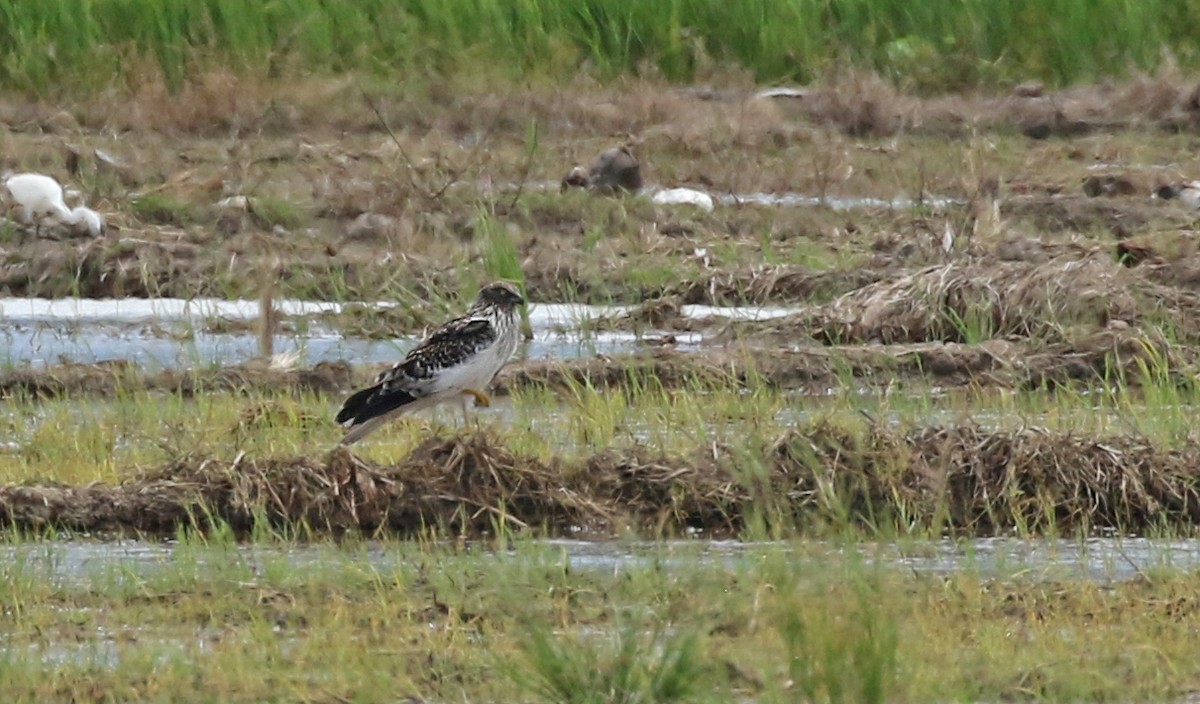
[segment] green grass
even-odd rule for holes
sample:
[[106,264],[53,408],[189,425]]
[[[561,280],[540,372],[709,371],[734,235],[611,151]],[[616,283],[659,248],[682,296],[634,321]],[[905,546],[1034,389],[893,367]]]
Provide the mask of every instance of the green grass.
[[149,194],[134,200],[130,202],[130,209],[134,215],[144,222],[159,224],[168,224],[181,226],[192,222],[195,218],[192,205],[171,197],[159,194]]
[[559,704],[586,704],[696,701],[703,693],[701,689],[705,673],[694,635],[671,635],[658,631],[643,636],[637,627],[625,626],[611,636],[555,637],[542,630],[531,630],[526,650],[529,664],[526,668],[515,667],[514,679],[524,688],[536,694],[544,701]]
[[[1061,389],[1056,391],[968,390],[948,392],[898,386],[885,393],[862,394],[853,381],[846,381],[843,392],[832,396],[801,396],[755,381],[745,386],[732,379],[713,378],[676,387],[632,374],[622,389],[597,389],[581,384],[554,395],[536,387],[518,390],[497,409],[479,411],[480,421],[503,431],[505,445],[516,452],[537,457],[582,457],[614,447],[638,448],[668,455],[681,455],[712,443],[755,454],[791,428],[811,422],[831,422],[852,431],[865,428],[867,417],[913,429],[927,425],[976,423],[1002,431],[1034,426],[1052,431],[1098,437],[1130,433],[1167,448],[1177,446],[1194,434],[1193,412],[1200,404],[1200,387],[1179,386],[1167,378],[1127,388],[1117,379],[1107,393]],[[158,464],[191,453],[228,458],[244,450],[257,456],[323,453],[336,442],[340,431],[328,420],[339,399],[284,391],[251,394],[205,393],[189,398],[160,393],[122,392],[111,398],[44,400],[33,406],[18,397],[0,404],[6,416],[0,427],[22,450],[0,455],[0,483],[23,482],[38,479],[72,484],[121,480],[131,468]],[[378,461],[398,461],[435,429],[451,430],[462,423],[450,407],[381,429],[366,453]],[[262,420],[246,427],[241,415],[256,406],[271,410]]]
[[251,198],[249,211],[256,221],[265,229],[269,230],[277,226],[287,229],[293,229],[302,225],[310,219],[309,215],[297,204],[282,198],[266,196]]
[[183,535],[172,551],[156,559],[130,559],[119,553],[86,563],[65,563],[56,544],[17,539],[0,577],[6,617],[1,621],[0,680],[7,701],[113,700],[212,701],[393,701],[415,696],[427,701],[596,702],[876,702],[1040,700],[1164,700],[1181,698],[1200,684],[1190,620],[1180,615],[1200,598],[1195,580],[1177,571],[1157,571],[1152,582],[1099,585],[1085,582],[1039,583],[1006,570],[985,581],[969,567],[950,575],[924,575],[864,559],[838,546],[803,542],[747,547],[729,557],[705,553],[702,545],[680,543],[638,548],[616,568],[593,568],[552,545],[520,540],[504,550],[428,542],[315,544],[298,553],[288,543],[239,549],[226,541]]
[[931,89],[1002,83],[1037,78],[1062,84],[1159,66],[1168,54],[1186,68],[1199,60],[1191,30],[1200,18],[1200,9],[1185,3],[1152,0],[1040,1],[936,0],[918,5],[894,0],[760,0],[735,4],[698,0],[677,0],[648,4],[630,0],[572,2],[532,0],[515,4],[489,0],[449,5],[421,0],[370,0],[176,1],[68,0],[51,4],[7,1],[0,8],[0,85],[34,94],[122,87],[143,74],[149,61],[172,87],[179,87],[198,71],[217,64],[271,79],[285,74],[358,72],[429,79],[458,73],[484,84],[493,79],[567,78],[582,68],[604,79],[649,70],[672,80],[700,80],[716,66],[744,66],[761,81],[806,81],[835,66],[856,65]]

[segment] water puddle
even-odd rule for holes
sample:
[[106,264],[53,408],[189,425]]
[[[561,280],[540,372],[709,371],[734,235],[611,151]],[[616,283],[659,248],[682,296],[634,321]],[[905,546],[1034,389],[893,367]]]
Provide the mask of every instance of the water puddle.
[[887,199],[875,197],[816,196],[798,193],[759,193],[713,195],[718,204],[730,206],[747,205],[782,207],[825,207],[837,211],[845,211],[863,209],[907,210],[920,207],[936,209],[943,209],[950,206],[965,204],[964,200],[941,196],[928,196],[918,199],[903,197]]
[[[937,209],[966,204],[967,200],[938,195],[929,195],[919,198],[900,196],[889,198],[861,196],[814,195],[795,192],[767,192],[725,193],[697,191],[709,195],[717,205],[730,206],[743,206],[747,205],[767,207],[794,208],[824,207],[837,211],[867,209],[909,210],[915,208],[930,208]],[[517,190],[551,192],[560,190],[562,183],[555,181],[526,182],[523,186],[508,184],[502,189],[511,193]],[[677,189],[669,186],[647,186],[640,194],[652,199],[655,195]]]
[[[995,538],[894,543],[861,543],[849,547],[819,542],[746,542],[730,540],[621,541],[551,539],[527,542],[519,552],[490,553],[498,559],[552,559],[576,570],[611,572],[651,567],[672,570],[700,564],[720,565],[730,570],[774,554],[786,554],[791,559],[825,562],[832,557],[854,555],[871,564],[923,574],[946,574],[965,570],[983,577],[1017,577],[1048,581],[1080,580],[1104,583],[1127,581],[1160,570],[1200,570],[1200,539],[1174,540],[1130,537],[1096,537],[1080,540]],[[260,545],[248,544],[216,548],[180,547],[177,543],[134,540],[99,541],[79,540],[60,542],[33,542],[0,546],[0,570],[21,572],[57,588],[85,586],[92,580],[145,580],[158,568],[178,569],[181,560],[200,569],[230,563],[230,550],[252,571],[260,571],[281,560],[297,570],[357,563],[387,576],[404,567],[411,557],[402,545],[368,541],[361,549],[346,550],[329,544]]]
[[[40,367],[63,362],[85,363],[123,358],[148,369],[225,365],[244,362],[258,353],[258,339],[250,325],[260,313],[257,301],[206,299],[105,299],[0,299],[0,343],[4,351],[0,363]],[[520,351],[526,359],[560,358],[629,353],[639,349],[646,338],[661,335],[666,331],[646,330],[639,333],[590,329],[592,321],[628,313],[630,306],[596,306],[577,304],[531,304],[529,314],[533,337]],[[323,361],[347,359],[360,364],[395,360],[420,339],[416,334],[381,340],[344,334],[321,323],[304,321],[304,317],[339,313],[344,307],[365,305],[314,301],[282,300],[275,305],[296,324],[297,332],[275,336],[275,352],[296,352],[301,364],[311,365]],[[715,317],[744,320],[758,320],[787,315],[795,310],[781,307],[743,308],[685,305],[682,314],[698,318]],[[700,333],[673,333],[676,349],[700,348],[705,342]],[[382,310],[394,304],[379,302],[364,304]]]
[[[847,546],[816,542],[753,543],[703,540],[599,542],[568,539],[533,541],[514,551],[492,552],[482,548],[476,557],[568,566],[572,570],[618,575],[630,570],[681,571],[718,568],[733,573],[778,555],[792,562],[810,562],[817,572],[836,558],[855,557],[866,564],[927,576],[967,571],[980,576],[1052,581],[1083,580],[1106,584],[1138,578],[1160,569],[1200,570],[1200,540],[1164,540],[1102,537],[1083,540],[1029,540],[1010,538],[904,543],[863,543]],[[366,570],[386,581],[423,558],[401,544],[372,542],[348,550],[329,544],[196,546],[128,540],[104,541],[33,542],[0,546],[0,581],[38,583],[54,590],[124,587],[138,590],[161,579],[168,583],[187,575],[221,576],[252,586],[261,575],[324,570]],[[104,669],[119,667],[127,643],[154,644],[154,652],[167,659],[205,650],[213,635],[202,629],[148,629],[137,624],[97,625],[82,637],[54,638],[34,643],[13,640],[0,633],[0,657],[32,658],[49,666],[82,665]]]

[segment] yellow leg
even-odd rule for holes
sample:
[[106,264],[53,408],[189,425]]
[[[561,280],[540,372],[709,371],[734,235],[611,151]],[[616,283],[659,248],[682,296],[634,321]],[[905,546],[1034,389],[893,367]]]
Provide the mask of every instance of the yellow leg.
[[491,398],[486,392],[475,389],[464,389],[462,394],[471,396],[475,399],[476,405],[480,407],[489,407],[491,404]]

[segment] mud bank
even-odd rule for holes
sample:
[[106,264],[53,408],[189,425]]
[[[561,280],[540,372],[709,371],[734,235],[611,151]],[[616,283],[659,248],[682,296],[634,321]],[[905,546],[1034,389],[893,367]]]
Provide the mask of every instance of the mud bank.
[[0,398],[46,398],[96,395],[105,396],[143,391],[173,393],[188,397],[198,393],[267,391],[332,393],[348,387],[352,382],[354,371],[348,362],[321,362],[310,368],[289,370],[274,368],[265,360],[213,369],[187,370],[168,369],[146,374],[125,360],[85,364],[65,364],[44,368],[14,368],[0,372]]
[[127,531],[168,535],[182,526],[207,527],[213,518],[244,532],[263,519],[275,526],[305,526],[318,532],[353,530],[415,534],[435,526],[449,534],[479,535],[494,532],[500,524],[551,534],[615,534],[627,528],[663,536],[698,531],[715,536],[736,535],[753,523],[788,532],[832,524],[865,527],[927,528],[962,535],[993,535],[1021,529],[1031,532],[1118,529],[1121,533],[1164,528],[1191,529],[1200,518],[1200,496],[1191,461],[1200,447],[1160,448],[1134,437],[1088,438],[1034,429],[998,433],[973,427],[927,427],[906,432],[881,425],[854,430],[821,424],[786,432],[753,457],[717,445],[688,456],[656,455],[641,449],[609,450],[585,457],[535,458],[514,453],[495,435],[479,434],[429,439],[398,465],[378,465],[339,449],[325,457],[227,458],[185,457],[118,486],[11,486],[0,488],[0,522],[24,529],[60,528],[88,532]]
[[[651,347],[635,354],[513,362],[501,372],[492,388],[500,397],[522,388],[546,388],[560,392],[583,386],[598,388],[724,388],[762,384],[803,393],[826,394],[843,388],[850,378],[861,388],[881,390],[900,382],[913,392],[929,386],[997,388],[1091,387],[1118,383],[1132,388],[1142,384],[1148,372],[1188,384],[1200,368],[1195,350],[1133,328],[1113,326],[1057,343],[995,339],[976,343],[924,342],[883,345],[808,345],[780,348],[745,345],[697,351],[678,351],[669,346]],[[341,393],[381,372],[388,364],[353,365],[343,359],[299,369],[275,369],[263,360],[219,368],[143,372],[123,361],[0,370],[0,399],[108,396],[121,393],[160,392],[188,397],[203,393]]]

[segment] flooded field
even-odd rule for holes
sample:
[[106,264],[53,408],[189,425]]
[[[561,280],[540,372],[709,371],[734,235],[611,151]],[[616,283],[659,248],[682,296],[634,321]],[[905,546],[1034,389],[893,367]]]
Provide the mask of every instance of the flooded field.
[[[205,165],[151,186],[155,210],[95,172],[80,178],[108,196],[117,229],[96,240],[13,229],[6,261],[10,290],[32,292],[68,273],[72,291],[117,296],[0,299],[6,453],[0,474],[24,485],[7,490],[3,515],[19,527],[166,533],[198,524],[198,508],[241,531],[302,521],[332,530],[393,530],[409,536],[426,524],[474,536],[495,520],[560,535],[577,528],[608,535],[626,525],[671,536],[696,531],[714,537],[810,530],[827,522],[977,536],[1017,532],[1190,530],[1194,511],[1185,458],[1197,442],[1187,418],[1197,404],[1195,259],[1187,205],[1158,194],[1182,168],[1167,139],[1142,140],[1133,131],[1079,137],[1069,154],[1061,143],[1008,134],[998,127],[986,140],[959,143],[901,131],[885,141],[829,135],[837,153],[815,152],[842,174],[836,190],[810,176],[777,191],[759,190],[783,176],[781,156],[757,141],[768,170],[710,185],[711,208],[661,200],[682,155],[671,141],[643,144],[637,153],[660,169],[639,195],[592,192],[613,149],[583,171],[583,189],[547,189],[544,161],[515,179],[499,156],[514,145],[501,136],[474,181],[458,179],[429,205],[434,213],[332,208],[351,194],[319,179],[343,156],[392,136],[347,134],[317,152],[268,134],[259,146],[282,157],[261,174],[274,190],[217,205],[215,192],[186,186],[229,167],[213,139],[197,135],[191,147]],[[329,421],[338,398],[397,359],[430,329],[458,311],[481,279],[507,276],[523,283],[530,297],[525,339],[494,385],[500,401],[467,427],[447,411],[392,430],[368,447],[368,459],[327,455],[338,433]],[[383,188],[400,188],[378,155],[360,160],[354,196],[383,204]],[[261,210],[300,196],[305,216],[285,224],[264,222]],[[46,138],[15,134],[17,152],[50,159]],[[128,165],[170,171],[160,153],[126,150]],[[696,105],[714,129],[731,124],[727,105]],[[926,164],[957,152],[977,178]],[[432,129],[412,149],[434,149],[446,135]],[[551,142],[566,150],[574,127],[561,126]],[[800,120],[779,111],[768,123]]]
[[[529,551],[553,556],[564,570],[616,575],[653,568],[685,571],[697,565],[735,572],[767,557],[789,556],[813,569],[849,555],[882,569],[925,575],[971,573],[987,579],[1013,579],[1050,583],[1080,581],[1109,584],[1140,579],[1169,570],[1193,571],[1200,566],[1200,541],[1134,538],[1038,539],[1004,537],[960,541],[956,540],[846,543],[812,541],[801,544],[691,539],[669,541],[548,539],[523,543],[521,550],[498,551],[481,544],[475,548],[497,560],[521,561]],[[198,569],[227,562],[231,557],[253,573],[260,573],[283,561],[299,568],[349,560],[356,568],[377,571],[382,579],[394,579],[413,558],[392,542],[369,541],[346,548],[328,544],[290,544],[248,543],[233,545],[205,557],[205,551],[174,542],[125,539],[99,541],[85,537],[70,541],[17,543],[1,546],[0,555],[8,563],[36,573],[37,579],[58,589],[89,584],[101,579],[152,579],[157,572],[174,570],[183,561]]]
[[[259,316],[258,302],[214,299],[156,299],[99,300],[79,299],[0,299],[0,336],[7,366],[43,368],[53,364],[80,364],[124,360],[148,371],[196,367],[217,367],[244,363],[259,354],[259,337],[253,327]],[[637,330],[596,329],[596,323],[628,314],[630,305],[534,304],[528,307],[529,335],[516,357],[523,360],[562,359],[629,353],[670,334],[673,348],[686,351],[721,345],[719,340],[706,341],[702,333],[643,327]],[[369,304],[283,300],[274,304],[290,330],[274,334],[273,351],[295,355],[295,364],[308,365],[345,359],[367,364],[394,361],[421,338],[421,330],[376,331],[368,338],[345,332],[321,316],[336,316],[345,309],[386,311],[395,304],[383,302]],[[677,314],[700,325],[713,318],[729,321],[771,320],[796,312],[794,308],[774,306],[732,307],[685,305]]]
[[[134,113],[110,105],[105,116],[0,101],[2,168],[51,174],[108,225],[98,238],[61,223],[34,228],[10,216],[0,229],[0,690],[26,701],[216,701],[1072,701],[1189,701],[1200,688],[1194,654],[1200,509],[1195,460],[1200,454],[1200,255],[1196,246],[1194,85],[1175,75],[1065,90],[927,97],[871,81],[806,88],[668,86],[640,79],[620,88],[579,86],[365,102],[363,88],[321,87],[336,115],[278,96],[269,106]],[[349,451],[332,419],[342,402],[498,278],[516,282],[529,300],[519,350],[495,379],[489,407],[436,409],[387,425]]]
[[[274,698],[283,687],[298,698],[324,698],[328,692],[443,698],[559,699],[543,694],[547,681],[567,692],[590,686],[654,687],[664,677],[681,678],[672,688],[701,700],[739,698],[783,701],[799,690],[858,687],[866,671],[899,696],[915,699],[951,692],[968,701],[1020,696],[1048,659],[1057,665],[1038,690],[1047,699],[1132,692],[1154,701],[1183,700],[1194,676],[1187,668],[1167,668],[1151,680],[1143,676],[1164,662],[1183,662],[1190,651],[1190,616],[1197,598],[1194,581],[1178,575],[1198,559],[1194,543],[1132,539],[1073,541],[986,540],[962,543],[523,541],[510,545],[447,545],[360,541],[304,545],[266,540],[245,544],[186,536],[170,543],[120,542],[18,543],[5,547],[1,586],[8,607],[0,647],[6,691],[20,698],[138,697],[181,699],[200,681],[208,694],[223,698]],[[795,663],[820,663],[820,670],[805,670]]]

